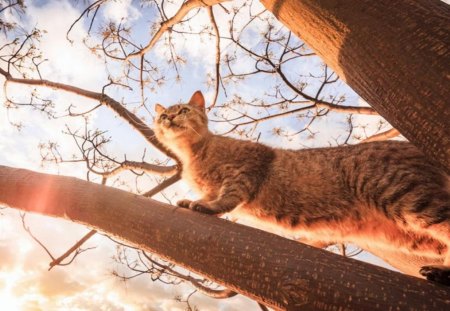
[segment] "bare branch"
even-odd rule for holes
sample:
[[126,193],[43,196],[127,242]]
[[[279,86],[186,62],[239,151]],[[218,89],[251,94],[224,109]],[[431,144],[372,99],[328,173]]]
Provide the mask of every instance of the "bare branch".
[[148,142],[173,159],[177,159],[177,157],[160,143],[156,138],[153,131],[139,118],[114,99],[103,93],[99,93],[79,88],[74,86],[47,80],[35,79],[25,79],[15,78],[8,72],[0,68],[0,72],[6,79],[5,83],[10,82],[27,85],[40,86],[63,90],[67,92],[95,100],[96,100],[110,108],[129,123],[132,127],[144,136]]
[[91,230],[91,231],[87,233],[84,237],[77,242],[62,255],[59,257],[55,259],[49,264],[49,269],[47,270],[51,270],[54,266],[62,264],[60,263],[71,254],[79,249],[82,244],[86,242],[89,238],[96,234],[98,232],[95,230]]
[[[23,227],[28,234],[40,245],[53,261],[49,265],[49,271],[56,265],[61,266],[66,266],[72,263],[77,256],[82,253],[88,250],[93,249],[91,248],[81,249],[80,246],[93,235],[98,231],[92,230],[73,246],[61,256],[55,259],[54,257],[45,245],[32,233],[30,229],[26,224],[25,220],[26,214],[24,213],[20,213],[21,218]],[[72,254],[73,253],[72,258],[68,262],[64,263],[61,262]]]
[[373,135],[363,140],[362,142],[366,142],[381,141],[396,137],[400,135],[400,133],[397,129],[393,128],[384,132]]
[[378,114],[373,108],[369,107],[348,106],[340,105],[335,104],[323,101],[317,101],[317,106],[321,108],[325,108],[333,111],[336,112],[356,114],[371,115],[378,115]]
[[[208,296],[213,298],[220,299],[230,298],[236,296],[237,294],[236,292],[228,289],[212,289],[204,285],[197,279],[189,275],[186,275],[179,272],[166,265],[162,268],[167,272],[178,278],[189,282],[198,290],[204,294]],[[154,264],[162,266],[161,264],[153,260],[144,251],[143,254],[146,258],[146,259],[150,261]]]
[[221,55],[220,48],[220,35],[219,31],[214,15],[213,9],[210,5],[210,7],[208,7],[208,12],[212,26],[216,36],[216,49],[215,70],[215,91],[213,100],[211,104],[208,108],[208,110],[212,109],[216,104],[219,93],[220,78],[220,53]]
[[136,52],[129,54],[126,58],[127,61],[135,57],[139,57],[143,55],[149,51],[156,43],[166,31],[170,30],[173,26],[181,21],[192,9],[200,7],[211,6],[228,0],[188,0],[183,4],[174,16],[167,20],[161,23],[161,26],[158,30],[153,36],[147,45],[143,48]]
[[22,221],[22,225],[25,231],[41,246],[53,261],[54,259],[54,257],[53,256],[45,245],[38,239],[34,236],[30,229],[26,224],[25,220],[26,214],[24,213],[20,213],[20,216]]
[[15,6],[18,5],[22,7],[23,7],[23,0],[19,0],[21,1],[11,2],[7,5],[3,7],[0,8],[0,13],[6,10],[7,9]]
[[146,172],[160,175],[165,176],[170,176],[175,174],[178,170],[178,166],[164,166],[156,165],[145,162],[141,162],[131,161],[125,160],[117,167],[110,171],[102,173],[96,173],[106,178],[108,178],[121,172],[127,170],[141,170]]
[[161,183],[152,189],[147,192],[142,195],[146,197],[151,197],[168,187],[175,183],[181,179],[181,174],[179,173],[165,180]]
[[71,42],[73,40],[69,39],[69,35],[75,25],[76,24],[81,20],[84,15],[88,15],[91,10],[95,10],[89,26],[88,34],[89,34],[98,11],[102,4],[108,0],[97,0],[86,8],[80,15],[71,25],[69,29],[66,34],[66,38]]
[[268,307],[267,307],[261,303],[258,302],[258,305],[262,311],[269,311]]

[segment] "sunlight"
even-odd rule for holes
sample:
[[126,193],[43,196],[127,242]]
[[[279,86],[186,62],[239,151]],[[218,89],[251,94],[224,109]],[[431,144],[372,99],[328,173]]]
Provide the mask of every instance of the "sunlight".
[[3,310],[19,311],[21,310],[20,307],[20,303],[17,297],[12,296],[10,292],[7,290],[3,290],[5,291],[0,292],[0,299]]
[[18,311],[22,310],[21,307],[21,302],[19,297],[15,297],[12,291],[14,286],[20,278],[20,271],[12,271],[10,272],[0,272],[0,279],[3,281],[0,284],[0,303],[3,310],[14,311]]

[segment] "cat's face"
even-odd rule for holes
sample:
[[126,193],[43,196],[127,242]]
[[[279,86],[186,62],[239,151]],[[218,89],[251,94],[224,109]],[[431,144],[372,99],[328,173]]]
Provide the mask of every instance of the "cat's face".
[[204,99],[201,92],[197,91],[192,97],[188,104],[181,104],[175,105],[165,108],[158,104],[154,107],[157,113],[154,124],[155,124],[155,132],[157,139],[169,146],[173,142],[184,142],[190,144],[196,143],[204,137],[208,132],[207,122],[208,122],[204,109]]

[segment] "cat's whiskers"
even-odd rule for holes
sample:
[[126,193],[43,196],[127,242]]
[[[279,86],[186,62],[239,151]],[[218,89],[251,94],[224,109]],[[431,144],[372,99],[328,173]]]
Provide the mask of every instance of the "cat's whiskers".
[[188,127],[194,131],[199,137],[202,137],[201,134],[198,133],[192,126],[188,125],[185,126]]

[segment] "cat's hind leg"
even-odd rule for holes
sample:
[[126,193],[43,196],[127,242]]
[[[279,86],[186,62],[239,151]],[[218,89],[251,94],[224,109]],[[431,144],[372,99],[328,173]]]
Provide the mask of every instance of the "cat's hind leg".
[[420,274],[430,281],[445,285],[450,286],[450,266],[440,265],[431,265],[429,266],[424,266],[419,270]]
[[184,208],[189,208],[189,206],[192,201],[187,199],[184,199],[177,201],[177,206]]
[[410,215],[406,218],[411,226],[418,232],[425,235],[428,235],[440,243],[433,246],[434,255],[443,258],[443,265],[431,265],[423,266],[418,272],[429,280],[450,286],[450,193],[448,190],[434,187],[421,191],[417,190],[415,198],[410,206]]
[[435,225],[432,225],[427,228],[434,238],[443,242],[443,249],[439,248],[438,252],[441,253],[442,250],[446,256],[442,265],[430,265],[424,266],[419,270],[420,274],[430,281],[450,286],[450,221],[448,218],[447,220]]

